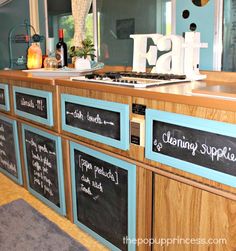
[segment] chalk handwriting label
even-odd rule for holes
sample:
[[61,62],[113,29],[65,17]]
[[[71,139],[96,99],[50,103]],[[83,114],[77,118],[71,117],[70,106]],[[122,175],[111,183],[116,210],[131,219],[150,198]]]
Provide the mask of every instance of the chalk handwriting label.
[[226,136],[222,135],[190,128],[169,124],[164,122],[154,121],[153,124],[153,145],[152,147],[153,151],[159,153],[177,158],[183,160],[206,167],[226,173],[236,176],[236,138]]
[[98,114],[94,115],[96,116],[91,115],[88,111],[87,114],[83,114],[82,111],[74,110],[76,111],[71,112],[67,111],[66,114],[69,115],[73,116],[73,118],[83,121],[86,120],[91,123],[102,125],[108,125],[115,126],[114,122],[110,121],[103,120],[100,116],[102,115]]
[[18,177],[17,169],[15,148],[14,137],[13,126],[9,123],[5,121],[1,120],[0,121],[0,167],[2,168],[11,174],[16,177]]
[[128,233],[128,171],[124,169],[106,161],[106,159],[99,159],[76,149],[75,148],[74,153],[75,177],[77,208],[77,220],[86,226],[115,245],[121,250],[127,250],[127,247],[122,242],[124,235],[125,237]]
[[[109,181],[115,184],[115,185],[119,185],[119,177],[117,169],[114,171],[110,169],[112,168],[96,165],[98,164],[94,163],[87,156],[86,158],[84,154],[82,155],[78,155],[79,160],[78,163],[78,168],[79,168],[82,175],[80,179],[80,189],[85,193],[93,197],[95,200],[99,198],[100,193],[104,192],[103,186],[103,182],[109,182]],[[106,164],[106,161],[101,164]],[[104,180],[102,183],[101,179],[101,177],[103,181]]]
[[118,112],[114,112],[107,110],[92,107],[71,103],[67,102],[65,103],[66,109],[66,124],[88,131],[100,134],[101,135],[111,137],[120,140],[120,115]]
[[17,109],[34,115],[47,119],[47,102],[46,98],[36,96],[27,94],[21,93],[16,92],[16,105]]
[[76,169],[78,169],[79,177],[80,190],[89,195],[94,199],[98,199],[100,195],[104,193],[104,186],[109,183],[114,185],[118,187],[120,185],[119,178],[119,171],[124,170],[111,164],[93,157],[84,153],[77,151],[75,151],[76,154],[75,159]]
[[57,168],[57,164],[55,148],[55,141],[29,131],[25,131],[25,138],[27,158],[29,173],[30,187],[39,193],[46,198],[53,202],[57,205],[59,205],[59,198]]
[[5,90],[0,88],[0,103],[1,105],[5,105],[6,104],[5,101]]

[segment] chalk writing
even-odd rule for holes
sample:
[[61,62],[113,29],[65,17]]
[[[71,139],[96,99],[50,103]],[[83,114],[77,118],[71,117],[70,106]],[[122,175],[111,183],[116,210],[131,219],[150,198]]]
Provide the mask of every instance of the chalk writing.
[[4,127],[2,123],[0,127],[0,132],[4,132],[4,130],[5,132]]
[[[115,185],[119,185],[119,176],[117,171],[113,171],[109,168],[104,168],[102,165],[101,167],[91,162],[89,159],[85,158],[81,155],[79,155],[79,167],[81,170],[83,174],[80,179],[81,183],[81,187],[80,187],[82,191],[89,195],[94,196],[94,195],[91,191],[91,190],[90,186],[94,188],[97,192],[103,193],[104,191],[102,182],[98,181],[97,182],[97,178],[99,181],[99,176],[101,176],[106,179],[112,181]],[[86,176],[86,173],[89,173],[90,177]],[[87,187],[85,185],[86,183]],[[91,174],[92,171],[92,176]]]
[[3,168],[3,169],[16,177],[18,177],[17,171],[16,156],[14,139],[13,126],[9,123],[0,119],[0,167]]
[[47,102],[46,98],[38,96],[31,95],[19,92],[16,92],[15,96],[16,100],[16,106],[17,110],[19,110],[28,113],[47,119]]
[[27,156],[27,161],[29,173],[30,187],[49,200],[58,205],[59,201],[58,181],[57,172],[57,164],[55,146],[55,141],[50,139],[43,136],[27,130],[25,130],[25,141],[27,152],[26,150]]
[[81,111],[75,110],[76,111],[72,112],[67,111],[66,114],[71,115],[75,118],[82,120],[84,120],[84,116]]
[[207,155],[211,158],[212,162],[216,160],[217,161],[218,161],[222,158],[233,162],[236,162],[236,154],[231,152],[232,149],[230,147],[224,146],[220,148],[219,148],[205,144],[200,144],[200,142],[191,142],[186,139],[184,135],[182,138],[176,138],[172,136],[170,131],[166,131],[168,132],[163,133],[161,138],[163,142],[158,142],[158,140],[154,139],[153,143],[159,153],[161,151],[163,144],[171,145],[181,149],[186,149],[190,151],[192,156],[196,156],[196,151],[203,155]]
[[77,128],[97,134],[114,139],[120,140],[121,136],[121,127],[120,129],[121,116],[120,112],[103,109],[96,107],[92,107],[80,104],[73,103],[69,102],[65,102],[65,124],[71,127]]
[[0,87],[0,103],[1,105],[5,105],[5,93],[4,89],[1,89]]
[[31,151],[31,160],[32,158],[31,166],[33,169],[33,175],[37,177],[34,177],[34,183],[43,188],[43,193],[46,194],[46,193],[53,197],[54,194],[52,188],[52,183],[51,179],[46,176],[49,172],[50,168],[52,168],[52,163],[50,163],[47,156],[43,156],[41,155],[42,153],[47,154],[48,150],[45,144],[43,146],[39,144],[36,143],[32,137],[31,140],[27,140],[25,141],[33,147]]
[[35,106],[32,100],[28,101],[23,98],[20,100],[21,107],[22,106],[27,106],[25,107],[35,108]]
[[[96,155],[97,151],[89,153],[89,149],[84,149],[81,151],[78,149],[72,149],[72,154],[74,161],[74,173],[73,178],[75,182],[76,201],[77,219],[83,224],[119,248],[119,250],[129,250],[121,244],[123,236],[127,236],[128,224],[128,171],[119,166],[115,165],[115,159],[111,159],[106,155]],[[115,227],[115,231],[111,230]]]
[[33,108],[35,108],[41,111],[43,111],[44,107],[42,100],[40,100],[36,99],[36,103],[35,104],[33,100],[25,100],[23,97],[20,101],[21,106],[25,106],[31,108],[35,109]]
[[102,119],[100,114],[96,114],[95,116],[90,114],[90,112],[87,112],[85,115],[81,110],[77,110],[77,109],[71,112],[69,111],[66,111],[67,116],[68,115],[70,115],[74,118],[82,121],[86,120],[91,123],[102,125],[102,124],[107,125],[115,126],[115,123],[111,121],[107,121]]
[[153,151],[161,154],[166,155],[212,169],[226,173],[236,176],[236,169],[235,165],[236,159],[236,138],[210,132],[167,123],[159,121],[153,121],[153,128],[152,149]]

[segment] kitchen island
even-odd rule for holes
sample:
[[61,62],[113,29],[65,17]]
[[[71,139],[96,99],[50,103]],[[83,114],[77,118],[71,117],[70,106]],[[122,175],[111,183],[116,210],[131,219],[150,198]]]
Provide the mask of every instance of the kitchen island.
[[[15,181],[23,185],[34,195],[112,249],[123,250],[151,250],[146,240],[153,238],[157,243],[160,238],[183,238],[204,239],[204,245],[194,245],[195,250],[234,250],[236,246],[234,220],[236,201],[235,159],[236,151],[236,100],[235,73],[205,72],[207,80],[180,83],[149,88],[133,88],[86,82],[72,81],[65,78],[39,78],[15,71],[0,71],[1,110],[0,121],[3,129],[12,133],[12,143],[15,147],[15,154],[7,154],[0,159],[0,170]],[[163,242],[164,250],[190,250],[190,245],[185,244],[171,245]],[[211,244],[209,239],[222,238],[226,241],[222,244]],[[138,246],[131,242],[133,238],[142,238]],[[152,249],[159,250],[161,245],[155,244]],[[112,225],[117,226],[117,232],[113,234]]]

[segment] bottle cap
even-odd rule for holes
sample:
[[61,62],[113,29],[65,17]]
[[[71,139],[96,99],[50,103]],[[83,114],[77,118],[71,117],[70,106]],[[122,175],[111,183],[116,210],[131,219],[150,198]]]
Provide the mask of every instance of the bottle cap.
[[58,32],[59,38],[63,38],[64,37],[63,30],[64,29],[59,29]]

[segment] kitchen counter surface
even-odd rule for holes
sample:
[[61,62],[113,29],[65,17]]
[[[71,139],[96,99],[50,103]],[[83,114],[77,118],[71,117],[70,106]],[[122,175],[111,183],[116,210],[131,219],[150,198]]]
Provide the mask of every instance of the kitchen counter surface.
[[231,111],[236,111],[236,73],[216,72],[202,72],[207,75],[207,79],[200,81],[185,82],[148,88],[136,88],[119,86],[87,82],[72,81],[67,77],[37,77],[21,71],[9,70],[7,71],[0,71],[0,78],[5,79],[27,81],[53,86],[56,85],[73,88],[77,88],[100,91],[104,91],[109,93],[113,93],[126,96],[131,96],[141,98],[171,102],[192,105],[194,105]]

